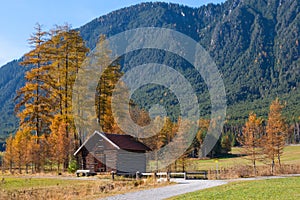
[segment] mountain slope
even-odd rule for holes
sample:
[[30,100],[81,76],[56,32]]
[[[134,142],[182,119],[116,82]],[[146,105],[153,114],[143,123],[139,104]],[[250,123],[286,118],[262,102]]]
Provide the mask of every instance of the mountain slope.
[[0,141],[1,143],[1,138],[11,133],[15,130],[18,125],[18,122],[15,116],[14,110],[14,106],[15,106],[14,100],[16,93],[17,90],[24,85],[25,81],[24,76],[26,69],[18,64],[19,60],[15,60],[13,61],[8,63],[2,67],[0,69],[0,110],[1,115],[0,116]]
[[[270,101],[277,97],[287,101],[286,115],[290,118],[300,115],[300,94],[299,90],[300,76],[300,4],[298,0],[229,0],[219,5],[208,4],[199,8],[191,8],[177,4],[155,3],[144,3],[115,11],[100,17],[79,28],[80,32],[89,47],[93,49],[100,34],[110,36],[132,28],[145,27],[163,27],[177,30],[191,37],[200,43],[210,54],[215,61],[223,75],[227,96],[228,106],[228,116],[229,122],[240,124],[252,109],[260,115],[266,116]],[[13,112],[13,99],[15,92],[24,82],[24,67],[19,67],[16,60],[0,68],[0,88],[2,92],[0,96],[1,115],[0,120],[1,124],[0,135],[5,135],[14,130],[17,122]],[[206,88],[200,78],[183,66],[182,72],[203,92]],[[154,100],[150,99],[144,103],[148,107]],[[152,59],[160,59],[159,56],[153,56]],[[206,104],[201,109],[208,109]],[[136,95],[146,94],[142,92]]]

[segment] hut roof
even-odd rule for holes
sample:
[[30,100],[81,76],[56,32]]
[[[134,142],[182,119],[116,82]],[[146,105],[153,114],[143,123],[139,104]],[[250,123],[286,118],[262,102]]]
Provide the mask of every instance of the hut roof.
[[108,142],[117,149],[129,150],[136,151],[150,151],[151,149],[144,144],[140,142],[135,138],[130,135],[125,135],[113,134],[103,133],[96,131],[78,148],[78,150],[73,154],[75,155],[85,146],[93,147],[98,141],[102,138]]

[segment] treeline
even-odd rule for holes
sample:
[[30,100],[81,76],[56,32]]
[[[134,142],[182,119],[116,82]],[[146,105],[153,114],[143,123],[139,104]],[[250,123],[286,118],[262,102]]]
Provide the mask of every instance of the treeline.
[[41,25],[37,24],[35,28],[35,32],[29,39],[32,50],[24,55],[24,59],[20,64],[31,69],[25,74],[26,84],[17,93],[15,111],[19,119],[19,128],[14,137],[10,136],[6,142],[6,151],[4,159],[11,169],[15,164],[21,171],[21,166],[26,166],[26,173],[30,165],[32,171],[39,171],[43,170],[45,165],[50,163],[57,164],[59,168],[62,163],[64,168],[68,167],[71,153],[78,145],[78,139],[73,122],[71,110],[72,110],[72,88],[78,71],[89,50],[85,45],[83,40],[77,31],[71,29],[70,25],[58,26],[49,31],[44,31]]
[[[89,51],[80,35],[78,31],[71,29],[70,25],[57,26],[53,29],[48,31],[43,31],[41,25],[37,24],[35,28],[35,32],[29,39],[29,43],[32,47],[31,51],[25,54],[24,59],[20,64],[31,69],[26,74],[26,84],[17,93],[15,110],[20,121],[19,128],[14,136],[11,135],[6,141],[6,150],[4,158],[4,163],[11,169],[16,166],[20,171],[24,165],[27,173],[30,167],[32,172],[36,172],[43,171],[46,165],[51,167],[56,165],[58,172],[62,166],[63,171],[67,169],[70,163],[76,164],[78,158],[72,156],[75,151],[84,141],[81,140],[81,133],[76,130],[72,113],[72,98],[73,86],[77,74]],[[121,75],[120,66],[112,64],[103,74],[103,76],[100,80],[95,95],[95,105],[100,123],[105,131],[111,132],[115,124],[114,120],[106,120],[112,118],[110,108],[110,96],[114,85]],[[99,44],[104,42],[105,38],[102,35],[99,39]]]
[[243,128],[243,133],[237,138],[242,146],[244,155],[247,155],[247,159],[251,160],[253,168],[254,174],[255,176],[257,173],[257,169],[256,165],[257,161],[261,161],[267,164],[270,163],[271,169],[271,174],[274,174],[275,164],[276,162],[280,168],[282,166],[281,157],[283,153],[283,148],[289,141],[291,131],[285,119],[282,114],[282,111],[285,106],[277,97],[271,104],[268,116],[268,120],[266,121],[259,117],[258,118],[254,112],[250,113],[248,120]]
[[[72,112],[72,104],[73,86],[78,72],[84,62],[89,62],[87,57],[89,50],[80,36],[79,32],[74,30],[68,25],[58,26],[49,31],[43,31],[41,25],[37,24],[35,28],[35,32],[29,40],[32,50],[24,55],[24,59],[20,64],[29,68],[25,76],[26,80],[25,86],[20,89],[17,93],[15,110],[20,121],[18,130],[15,135],[10,135],[6,141],[6,150],[4,156],[4,166],[12,171],[17,168],[21,174],[23,170],[33,173],[43,171],[47,168],[51,170],[55,169],[58,171],[69,169],[71,170],[78,167],[79,158],[72,155],[84,141],[83,140],[89,133],[84,133],[75,127],[74,120],[74,116]],[[93,61],[98,66],[107,65],[108,67],[99,78],[95,94],[94,104],[99,124],[104,132],[111,133],[123,134],[123,132],[118,126],[114,118],[111,107],[113,90],[115,86],[122,74],[118,61],[111,61],[109,56],[110,52],[107,48],[104,36],[100,36],[96,49],[93,53]],[[156,118],[155,121],[164,121],[164,128],[154,137],[150,138],[145,142],[155,150],[169,143],[176,133],[177,122],[173,122],[168,118],[164,119]],[[130,101],[130,114],[133,121],[141,126],[148,125],[151,120],[148,113]]]
[[[251,160],[255,173],[256,171],[256,161],[263,161],[265,164],[270,163],[272,174],[274,170],[276,162],[281,167],[281,158],[284,146],[288,144],[294,144],[299,143],[300,139],[299,128],[300,115],[293,123],[289,123],[287,118],[283,114],[286,103],[281,102],[277,97],[271,104],[269,108],[268,118],[258,117],[254,112],[250,112],[249,116],[244,125],[234,125],[226,123],[224,124],[222,134],[212,150],[207,156],[211,158],[215,157],[219,157],[230,152],[233,146],[238,146],[243,148],[242,154],[247,156],[246,158]],[[199,130],[191,147],[188,155],[191,157],[196,157],[201,155],[199,152],[211,120],[203,119],[199,119]]]

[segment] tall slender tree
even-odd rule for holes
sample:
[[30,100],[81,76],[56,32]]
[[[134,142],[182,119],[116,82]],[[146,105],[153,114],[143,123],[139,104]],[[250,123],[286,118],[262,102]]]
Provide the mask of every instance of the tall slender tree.
[[[25,74],[26,82],[25,86],[20,89],[17,93],[17,97],[16,97],[19,101],[16,105],[15,109],[20,120],[19,134],[26,134],[22,137],[26,138],[28,132],[36,137],[34,137],[36,145],[32,145],[37,149],[31,149],[35,152],[31,154],[37,157],[32,159],[35,163],[35,169],[40,170],[41,163],[44,163],[44,157],[41,157],[42,151],[40,147],[44,147],[38,143],[40,143],[40,139],[43,134],[50,134],[49,126],[51,122],[51,105],[49,101],[48,95],[48,91],[44,84],[43,78],[46,72],[43,68],[48,65],[49,61],[46,56],[46,51],[45,44],[48,39],[48,33],[42,30],[42,26],[38,23],[35,28],[35,33],[30,37],[29,42],[33,49],[29,53],[25,54],[24,59],[21,63],[23,65],[32,68]],[[20,160],[18,164],[22,163]],[[16,141],[19,138],[15,138]]]
[[263,144],[264,152],[267,157],[267,158],[271,160],[271,172],[273,175],[274,171],[275,163],[276,157],[278,162],[278,163],[281,167],[281,156],[283,152],[283,149],[285,145],[285,141],[287,133],[287,126],[284,118],[282,115],[282,110],[285,106],[280,102],[278,98],[271,103],[268,118],[268,122],[266,128],[266,135],[265,135]]
[[[71,138],[67,136],[66,127],[67,127],[69,122],[65,121],[65,117],[59,114],[54,117],[54,119],[51,128],[52,133],[49,137],[50,154],[50,158],[57,166],[57,170],[59,173],[61,164],[62,164],[69,161],[69,157],[70,153],[73,149],[72,145],[74,144],[71,139]],[[65,167],[67,166],[63,165],[63,170],[67,169]],[[72,132],[75,130],[70,130],[68,131]]]
[[[29,53],[25,54],[25,59],[21,64],[32,68],[26,75],[26,85],[18,91],[17,98],[21,99],[16,106],[16,110],[20,119],[20,133],[24,133],[24,130],[29,130],[36,142],[34,146],[37,150],[32,150],[32,154],[38,158],[32,158],[33,162],[38,162],[36,168],[40,169],[39,165],[44,165],[48,149],[48,145],[47,138],[50,132],[50,125],[53,121],[54,116],[59,115],[65,118],[66,126],[62,124],[65,129],[66,140],[70,140],[74,142],[73,148],[78,148],[78,137],[74,130],[74,126],[72,114],[72,99],[73,85],[75,81],[76,75],[88,51],[78,31],[72,30],[69,25],[61,26],[57,26],[56,29],[51,31],[51,34],[42,30],[42,26],[38,24],[35,28],[36,32],[32,36],[29,41],[33,48]],[[66,159],[64,165],[68,166],[68,160]],[[69,158],[69,151],[66,151],[67,155]],[[46,37],[50,34],[51,38]]]
[[112,102],[111,103],[113,93],[115,86],[123,74],[118,60],[112,61],[110,57],[111,52],[108,48],[106,40],[104,35],[101,35],[98,43],[93,55],[97,65],[101,67],[102,73],[97,87],[95,104],[97,112],[97,115],[100,125],[105,132],[112,133],[114,129],[116,123],[114,119],[111,106]]
[[[50,74],[52,71],[54,77],[57,81],[52,89],[55,96],[58,107],[54,115],[60,114],[60,116],[65,118],[65,124],[61,124],[65,128],[65,138],[68,142],[70,140],[75,143],[69,147],[75,148],[73,150],[77,149],[79,145],[78,141],[79,139],[76,132],[74,131],[74,127],[72,111],[72,106],[73,86],[79,69],[85,58],[87,53],[89,50],[85,46],[84,42],[80,35],[78,31],[72,30],[69,24],[61,27],[57,27],[55,34],[52,38],[52,43],[54,51],[54,54],[52,53],[55,59],[52,62],[55,67],[51,67]],[[66,158],[64,165],[66,169],[68,166],[68,161]],[[69,154],[70,151],[64,151]]]
[[247,159],[251,160],[253,168],[254,175],[256,176],[257,172],[256,167],[256,162],[262,154],[261,147],[261,140],[263,132],[262,119],[258,118],[253,112],[249,114],[248,120],[244,126],[242,135],[238,138],[238,140],[242,146],[243,150],[242,153],[246,155],[248,155]]
[[21,62],[22,65],[31,67],[31,70],[26,73],[26,82],[25,86],[20,89],[17,93],[17,99],[22,98],[16,106],[16,110],[20,119],[21,129],[26,127],[30,128],[31,132],[37,136],[37,144],[38,142],[38,137],[41,136],[49,124],[49,119],[48,115],[49,111],[49,106],[47,103],[47,99],[45,96],[46,91],[44,91],[43,86],[43,82],[41,81],[41,77],[43,73],[42,66],[47,65],[47,61],[45,58],[45,50],[43,45],[47,40],[47,32],[43,31],[41,25],[37,24],[35,28],[35,32],[29,40],[29,44],[34,48],[29,53],[25,54],[23,62]]

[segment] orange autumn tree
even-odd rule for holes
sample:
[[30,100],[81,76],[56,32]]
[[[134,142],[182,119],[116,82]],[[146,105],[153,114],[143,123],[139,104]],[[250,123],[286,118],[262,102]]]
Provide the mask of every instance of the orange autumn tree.
[[98,120],[101,127],[104,132],[109,133],[115,133],[115,131],[122,134],[122,131],[117,128],[116,125],[111,107],[112,103],[112,96],[116,85],[119,80],[122,76],[124,72],[121,72],[121,67],[119,63],[118,64],[119,60],[113,61],[110,59],[111,50],[108,49],[108,44],[104,35],[100,35],[98,43],[97,43],[95,51],[93,51],[93,59],[97,66],[101,66],[102,73],[97,86],[96,91],[95,106]]
[[7,166],[9,166],[9,170],[12,174],[13,163],[13,159],[14,155],[13,147],[12,142],[13,144],[13,137],[11,134],[6,140],[6,145],[5,143],[6,150],[4,154],[4,164]]
[[177,159],[180,160],[181,160],[182,168],[183,173],[186,169],[186,160],[189,154],[193,151],[192,144],[189,143],[194,139],[192,134],[198,127],[198,122],[191,121],[188,119],[182,119],[180,116],[177,123],[178,129],[177,129],[175,141],[177,141],[176,150],[178,152],[185,152]]
[[282,110],[285,106],[280,102],[278,98],[271,103],[268,118],[268,122],[266,128],[266,135],[265,135],[263,144],[264,152],[266,156],[270,161],[271,159],[271,172],[273,175],[275,164],[275,163],[276,158],[280,167],[281,165],[281,158],[285,144],[286,137],[287,133],[287,125],[283,116],[282,115]]
[[243,128],[243,132],[242,136],[239,137],[238,140],[241,144],[243,148],[242,153],[248,155],[247,159],[251,160],[253,168],[254,174],[256,177],[256,162],[262,154],[261,149],[261,137],[263,132],[262,119],[258,118],[257,118],[256,114],[250,112],[248,120]]
[[[32,135],[34,135],[33,140],[37,143],[31,146],[31,152],[33,165],[37,171],[43,170],[43,166],[46,164],[49,153],[47,138],[52,132],[50,126],[53,122],[54,116],[58,114],[62,115],[68,123],[65,127],[66,136],[70,139],[74,139],[73,152],[78,146],[78,139],[77,134],[74,130],[73,120],[71,111],[72,109],[72,99],[73,85],[75,81],[76,75],[88,51],[83,40],[78,31],[74,30],[68,25],[62,26],[58,26],[50,33],[42,30],[41,25],[37,24],[36,31],[29,40],[29,42],[33,48],[29,53],[25,54],[24,59],[21,64],[31,68],[26,74],[26,84],[18,91],[17,96],[18,101],[15,109],[20,119],[19,135],[26,129]],[[68,159],[63,163],[68,166]],[[20,168],[22,162],[18,161]],[[66,157],[69,157],[69,153],[67,153]],[[16,149],[19,146],[15,145]]]
[[14,153],[14,158],[13,156],[14,163],[18,166],[19,170],[19,173],[21,173],[22,166],[26,165],[26,173],[28,173],[28,166],[30,162],[32,159],[32,157],[29,150],[30,150],[31,140],[31,134],[29,129],[28,128],[24,128],[26,129],[18,130],[13,140],[12,141],[12,146]]
[[52,123],[50,127],[52,132],[48,139],[50,151],[50,157],[51,161],[57,165],[57,171],[59,172],[61,164],[63,164],[63,170],[65,170],[67,166],[66,164],[69,160],[70,153],[73,149],[73,144],[71,137],[68,135],[74,131],[75,130],[69,130],[65,129],[69,126],[70,128],[70,122],[67,122],[64,115],[59,115],[59,114],[54,117],[54,118]]
[[48,103],[48,99],[45,94],[47,94],[47,90],[43,87],[44,83],[41,78],[44,74],[43,67],[49,62],[46,58],[45,46],[44,45],[47,40],[47,32],[43,31],[41,25],[37,24],[35,28],[35,33],[30,37],[29,42],[32,48],[32,50],[24,55],[24,59],[20,64],[27,67],[32,68],[25,74],[26,82],[25,86],[20,89],[17,93],[17,97],[15,98],[19,100],[16,105],[15,110],[20,120],[20,128],[25,130],[26,129],[30,129],[31,133],[37,137],[37,143],[39,142],[38,139],[46,130],[48,125],[50,122],[49,116],[50,106]]
[[[85,43],[77,30],[73,30],[69,24],[66,24],[62,26],[58,26],[53,30],[51,32],[51,39],[46,43],[48,51],[48,57],[50,62],[48,68],[47,75],[44,80],[45,85],[50,88],[50,99],[54,102],[52,105],[52,112],[53,116],[57,115],[61,118],[64,118],[64,122],[67,123],[63,125],[65,129],[67,140],[71,140],[74,142],[72,146],[74,151],[79,147],[78,144],[79,144],[78,140],[80,139],[77,133],[74,131],[72,111],[73,106],[72,104],[73,86],[78,72],[89,50],[85,45]],[[68,162],[67,158],[64,163],[64,167],[68,167]],[[54,118],[50,123],[56,123]],[[70,157],[68,152],[64,152],[67,153],[66,157]],[[50,128],[52,133],[54,131]]]

